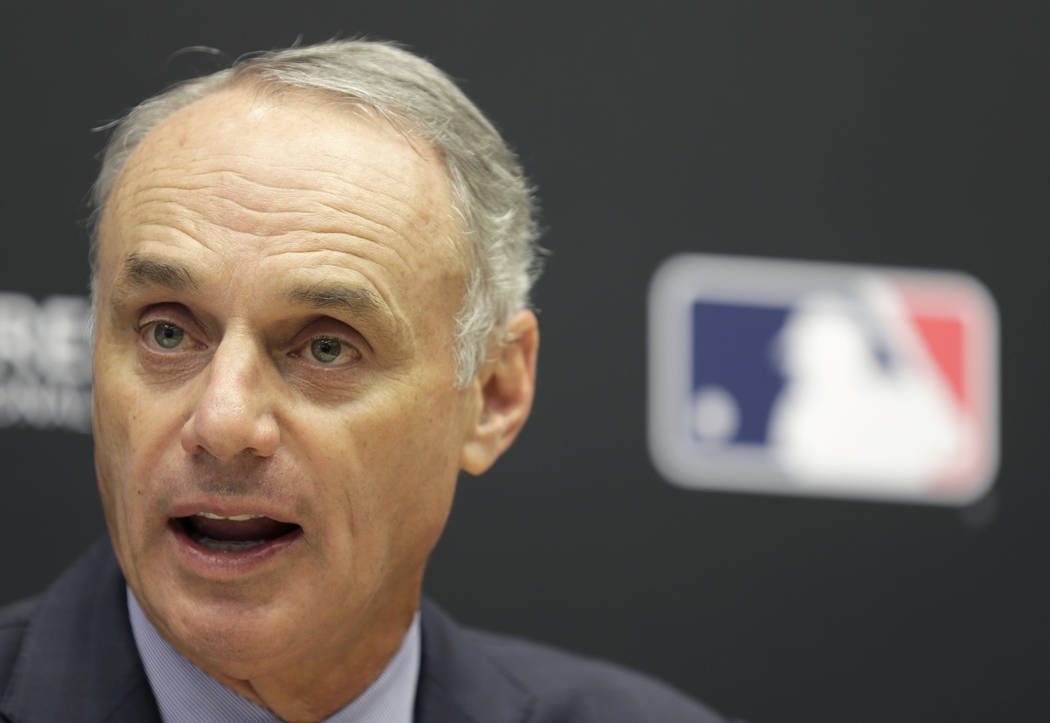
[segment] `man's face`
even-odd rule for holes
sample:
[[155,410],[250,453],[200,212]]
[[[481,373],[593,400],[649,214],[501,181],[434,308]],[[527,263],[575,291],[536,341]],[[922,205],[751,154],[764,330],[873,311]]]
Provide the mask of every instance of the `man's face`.
[[365,633],[400,635],[416,606],[424,564],[446,520],[470,420],[477,417],[477,394],[454,389],[453,319],[462,299],[465,274],[446,176],[434,151],[388,126],[304,93],[235,88],[207,98],[173,116],[152,133],[135,152],[108,200],[100,230],[100,291],[95,352],[94,405],[96,471],[111,537],[130,586],[155,626],[189,658],[239,677],[343,653]]

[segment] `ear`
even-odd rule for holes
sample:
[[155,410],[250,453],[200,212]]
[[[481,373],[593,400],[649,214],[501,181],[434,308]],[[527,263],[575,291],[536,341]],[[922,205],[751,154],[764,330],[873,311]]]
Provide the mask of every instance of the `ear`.
[[476,476],[486,471],[511,444],[524,424],[530,412],[534,396],[539,336],[537,319],[531,311],[523,310],[518,312],[509,323],[504,335],[472,383],[471,394],[474,398],[470,407],[464,444],[461,455],[460,465],[463,470]]

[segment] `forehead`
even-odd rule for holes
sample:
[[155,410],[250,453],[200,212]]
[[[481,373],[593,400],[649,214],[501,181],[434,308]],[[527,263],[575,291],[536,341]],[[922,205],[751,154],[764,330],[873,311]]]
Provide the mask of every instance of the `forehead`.
[[174,114],[150,133],[130,157],[107,200],[100,227],[100,259],[105,270],[143,244],[168,246],[173,252],[254,253],[261,258],[277,254],[313,252],[314,261],[337,252],[374,260],[391,272],[416,270],[462,273],[464,257],[458,245],[461,234],[444,165],[438,153],[423,140],[331,98],[308,91],[235,86],[216,93]]

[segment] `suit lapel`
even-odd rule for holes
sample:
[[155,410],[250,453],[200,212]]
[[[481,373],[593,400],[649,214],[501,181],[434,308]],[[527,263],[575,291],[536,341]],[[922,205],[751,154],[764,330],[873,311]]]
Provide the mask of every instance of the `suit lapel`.
[[414,723],[520,723],[526,720],[534,705],[533,697],[520,683],[493,661],[468,631],[461,628],[436,605],[424,599],[421,606],[422,654]]
[[107,538],[96,544],[49,588],[25,631],[21,649],[8,687],[0,701],[0,711],[17,723],[42,723],[65,720],[87,723],[159,723],[160,718],[141,664],[128,621],[124,581]]

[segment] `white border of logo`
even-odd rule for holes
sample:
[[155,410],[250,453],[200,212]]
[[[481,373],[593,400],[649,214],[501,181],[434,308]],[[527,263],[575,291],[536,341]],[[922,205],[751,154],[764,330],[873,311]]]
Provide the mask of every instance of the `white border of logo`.
[[[667,259],[655,272],[649,288],[648,313],[648,444],[653,464],[666,479],[684,488],[828,497],[841,497],[945,505],[965,505],[984,495],[993,483],[999,467],[998,314],[993,297],[978,280],[962,272],[906,269],[827,262],[815,262],[698,254],[680,254]],[[880,489],[878,484],[851,490],[797,485],[770,461],[766,446],[751,449],[739,444],[723,450],[705,449],[687,434],[691,383],[692,330],[691,311],[693,302],[699,299],[752,305],[791,306],[805,289],[844,288],[874,274],[905,283],[910,277],[926,286],[964,292],[977,303],[967,311],[979,319],[977,332],[984,338],[970,339],[965,353],[978,362],[978,406],[987,426],[982,437],[986,445],[980,466],[968,481],[966,496],[897,494]]]

